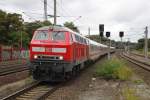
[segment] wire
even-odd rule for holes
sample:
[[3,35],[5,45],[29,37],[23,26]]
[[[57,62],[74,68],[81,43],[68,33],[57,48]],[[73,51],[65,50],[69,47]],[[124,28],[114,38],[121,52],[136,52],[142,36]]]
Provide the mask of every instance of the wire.
[[43,14],[30,12],[24,12],[27,13],[37,15],[43,15]]
[[38,20],[34,18],[24,12],[21,12],[28,17],[30,18],[28,19],[32,19],[36,21]]
[[60,3],[59,5],[58,0],[57,2],[56,0],[58,6],[58,8],[60,4],[61,9],[61,11],[62,9],[65,14],[66,15],[70,16],[70,12],[69,14],[68,11],[64,8],[65,7],[61,5],[63,5],[63,1],[61,0]]
[[73,22],[74,22],[80,19],[82,16],[79,16],[79,17],[72,21]]

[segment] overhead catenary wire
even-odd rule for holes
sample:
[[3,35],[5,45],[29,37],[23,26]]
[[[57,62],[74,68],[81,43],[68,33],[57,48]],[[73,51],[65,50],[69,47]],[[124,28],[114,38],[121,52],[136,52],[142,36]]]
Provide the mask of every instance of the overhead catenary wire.
[[21,12],[28,17],[30,18],[28,19],[34,19],[32,20],[36,21],[38,20],[34,18],[24,12]]
[[73,15],[71,14],[64,8],[62,0],[60,2],[60,4],[57,0],[57,4],[60,9],[64,11],[63,12],[65,13],[65,15],[69,16]]

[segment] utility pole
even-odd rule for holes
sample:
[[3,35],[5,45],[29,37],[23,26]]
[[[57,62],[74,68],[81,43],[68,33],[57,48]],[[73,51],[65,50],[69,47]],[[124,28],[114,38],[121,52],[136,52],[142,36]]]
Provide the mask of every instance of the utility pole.
[[44,0],[44,20],[47,21],[47,0]]
[[127,45],[127,53],[130,54],[130,38],[128,38]]
[[145,58],[147,61],[148,57],[148,27],[146,25],[145,32],[145,43],[144,50]]
[[88,34],[90,39],[90,26],[88,29]]
[[56,4],[56,0],[54,0],[54,27],[57,23],[57,18],[56,20],[57,16],[56,10],[57,12]]

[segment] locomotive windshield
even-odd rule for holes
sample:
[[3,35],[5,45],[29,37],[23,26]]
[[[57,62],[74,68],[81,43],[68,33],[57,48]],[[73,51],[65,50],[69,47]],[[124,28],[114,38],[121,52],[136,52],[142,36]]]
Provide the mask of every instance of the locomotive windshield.
[[49,33],[48,31],[44,30],[39,30],[41,31],[36,31],[35,35],[34,40],[47,40],[51,39],[53,41],[65,41],[65,32],[59,32],[61,31],[55,32],[53,32]]
[[34,40],[48,40],[49,39],[49,35],[48,31],[44,30],[40,31],[36,31],[35,35]]
[[65,41],[65,32],[52,32],[51,35],[52,40],[57,41]]

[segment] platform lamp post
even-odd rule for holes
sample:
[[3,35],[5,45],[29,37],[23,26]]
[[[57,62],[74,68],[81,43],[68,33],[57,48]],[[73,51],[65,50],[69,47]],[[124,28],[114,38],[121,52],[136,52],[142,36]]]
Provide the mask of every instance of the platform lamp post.
[[110,59],[111,58],[110,53],[111,41],[109,38],[110,36],[110,32],[106,32],[106,36],[109,42],[108,49],[108,59]]

